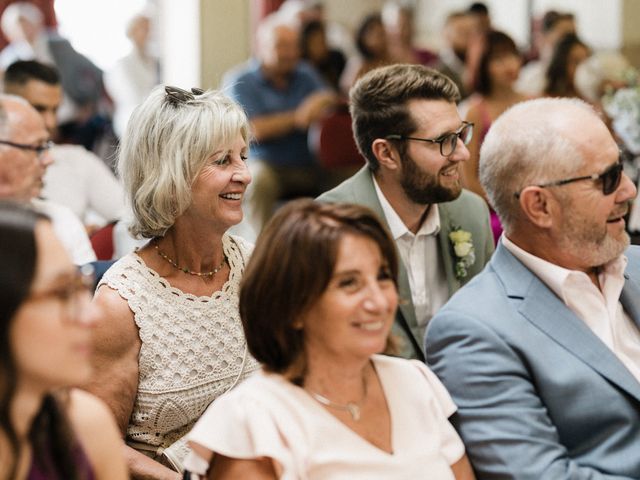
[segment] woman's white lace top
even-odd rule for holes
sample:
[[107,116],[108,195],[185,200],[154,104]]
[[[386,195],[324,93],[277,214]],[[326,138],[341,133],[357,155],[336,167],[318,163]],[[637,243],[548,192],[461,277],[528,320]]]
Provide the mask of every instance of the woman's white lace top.
[[242,379],[260,366],[248,353],[238,310],[239,283],[252,246],[239,237],[226,234],[223,238],[223,246],[230,268],[230,277],[221,290],[208,297],[198,297],[174,288],[154,271],[150,269],[136,253],[132,253],[119,260],[106,272],[99,285],[105,284],[118,292],[127,302],[134,315],[142,344],[139,355],[139,377],[138,390],[127,431],[127,442],[145,444],[157,453],[180,440],[179,444],[171,448],[181,457],[187,452],[182,439],[211,402],[232,387],[238,378]]

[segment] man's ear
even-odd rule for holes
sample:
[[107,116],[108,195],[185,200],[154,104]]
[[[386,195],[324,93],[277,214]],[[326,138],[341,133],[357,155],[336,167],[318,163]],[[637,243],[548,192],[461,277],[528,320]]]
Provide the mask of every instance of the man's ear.
[[372,151],[381,166],[390,170],[397,170],[400,165],[400,157],[397,149],[389,140],[377,138],[372,144]]
[[553,194],[546,188],[535,186],[530,186],[523,189],[519,196],[519,203],[525,217],[532,223],[540,228],[551,228],[555,219],[561,208],[560,204]]

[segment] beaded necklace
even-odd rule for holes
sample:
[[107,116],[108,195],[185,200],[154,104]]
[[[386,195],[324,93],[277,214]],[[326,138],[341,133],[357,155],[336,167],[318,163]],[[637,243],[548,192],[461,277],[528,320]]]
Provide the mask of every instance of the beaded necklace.
[[159,256],[162,258],[175,268],[180,271],[184,273],[200,277],[212,277],[220,271],[228,260],[225,254],[221,263],[215,268],[211,271],[207,272],[196,272],[192,271],[186,267],[181,267],[173,260],[169,257],[163,252],[159,250],[158,239],[156,239],[154,243],[154,247]]

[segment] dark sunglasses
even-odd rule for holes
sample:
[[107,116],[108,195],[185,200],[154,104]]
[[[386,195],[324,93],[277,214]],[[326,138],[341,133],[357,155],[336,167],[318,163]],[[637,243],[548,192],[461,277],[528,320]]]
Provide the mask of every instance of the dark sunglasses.
[[[615,192],[620,184],[623,171],[623,165],[619,160],[600,174],[595,174],[565,179],[537,185],[539,187],[543,188],[564,185],[579,181],[588,180],[601,181],[602,189],[604,195],[609,195]],[[519,198],[521,192],[516,192],[515,194],[516,198]]]
[[191,88],[191,92],[178,87],[170,86],[165,86],[165,90],[166,98],[169,102],[175,105],[186,104],[187,102],[195,100],[195,96],[198,96],[204,94],[204,90],[197,88]]

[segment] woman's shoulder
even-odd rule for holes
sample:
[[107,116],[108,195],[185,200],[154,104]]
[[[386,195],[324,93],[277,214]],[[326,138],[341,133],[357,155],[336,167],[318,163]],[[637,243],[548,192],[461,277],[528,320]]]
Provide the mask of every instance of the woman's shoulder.
[[105,478],[122,479],[127,478],[126,467],[121,452],[123,444],[121,439],[113,416],[106,404],[92,394],[82,390],[74,389],[70,393],[67,413],[72,427],[98,478]]
[[392,382],[396,388],[406,389],[407,392],[417,392],[421,398],[427,399],[427,397],[435,398],[448,416],[456,409],[447,390],[435,374],[421,361],[381,355],[374,355],[372,358],[377,371],[381,373],[383,383],[388,382]]

